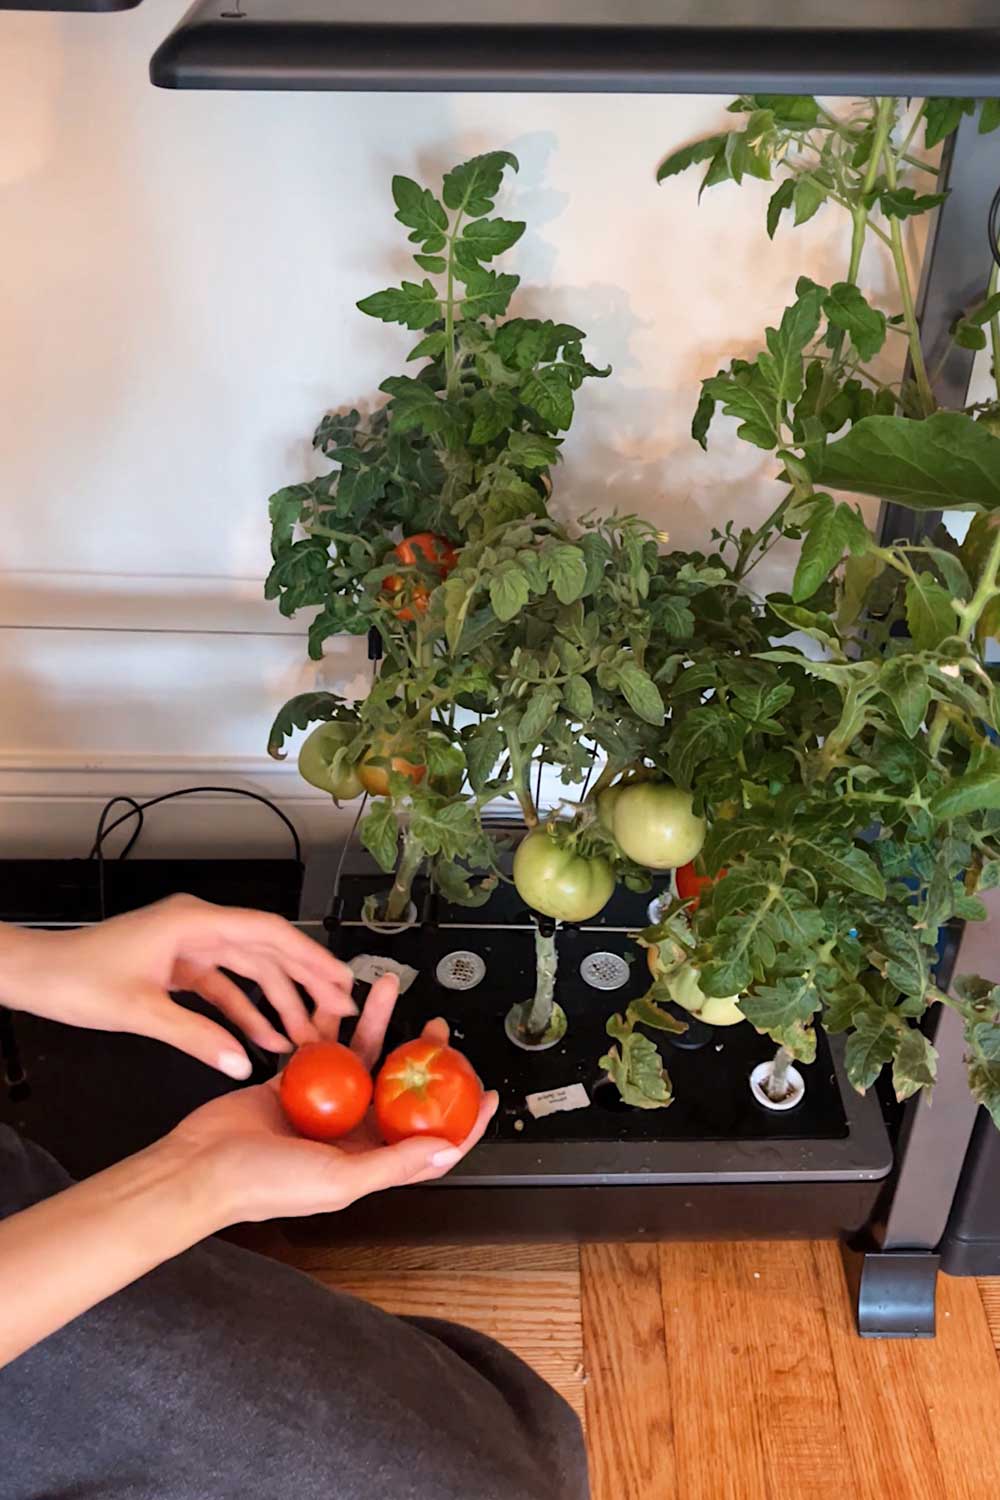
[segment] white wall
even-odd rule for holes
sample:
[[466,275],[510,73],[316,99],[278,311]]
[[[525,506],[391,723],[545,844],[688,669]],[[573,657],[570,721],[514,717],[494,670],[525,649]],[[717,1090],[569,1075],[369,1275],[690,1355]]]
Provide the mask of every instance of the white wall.
[[[518,153],[523,169],[507,205],[530,229],[507,262],[525,278],[522,309],[544,308],[589,330],[592,357],[615,366],[614,378],[585,392],[558,488],[567,510],[614,506],[651,515],[681,544],[699,544],[728,515],[751,520],[773,501],[767,463],[725,434],[705,457],[687,436],[698,380],[734,353],[754,349],[764,323],[780,315],[798,272],[835,280],[845,264],[844,227],[835,209],[768,247],[762,223],[767,184],[713,190],[697,209],[694,177],[655,186],[655,165],[666,151],[722,123],[724,100],[709,98],[170,93],[147,84],[148,56],[184,7],[181,0],[147,0],[136,12],[105,16],[0,15],[0,854],[82,851],[104,798],[220,778],[275,793],[324,841],[333,829],[331,809],[263,754],[267,728],[276,706],[314,681],[300,630],[259,597],[268,562],[266,499],[272,489],[309,473],[308,435],[325,407],[369,399],[383,376],[401,370],[406,336],[361,317],[353,303],[405,270],[403,237],[392,217],[390,174],[436,174],[469,153],[502,146]],[[193,841],[278,850],[283,832],[245,804],[167,807],[149,822],[146,848]],[[337,641],[323,670],[329,686],[359,681],[356,645]],[[885,286],[883,266],[868,266],[870,290]]]

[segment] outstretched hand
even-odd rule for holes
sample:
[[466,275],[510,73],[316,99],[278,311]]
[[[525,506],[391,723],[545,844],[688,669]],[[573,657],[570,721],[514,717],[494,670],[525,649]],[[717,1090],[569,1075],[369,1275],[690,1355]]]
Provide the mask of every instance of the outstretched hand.
[[[371,1110],[358,1128],[332,1145],[302,1139],[286,1120],[279,1101],[278,1078],[268,1083],[232,1092],[207,1103],[185,1119],[167,1139],[169,1143],[198,1161],[211,1176],[228,1223],[337,1211],[373,1192],[441,1177],[479,1142],[499,1104],[496,1092],[485,1093],[475,1126],[460,1147],[445,1140],[417,1137],[389,1146],[382,1144]],[[398,992],[396,976],[386,975],[374,983],[349,1045],[371,1072],[381,1053]],[[423,1035],[447,1044],[449,1034],[446,1022],[435,1019],[424,1028]]]
[[[137,1034],[162,1040],[236,1079],[248,1078],[252,1065],[241,1044],[216,1022],[185,1009],[172,998],[171,991],[196,992],[262,1049],[280,1054],[304,1042],[334,1035],[341,1016],[357,1014],[350,994],[354,976],[347,966],[278,915],[213,905],[189,896],[174,896],[151,907],[117,917],[93,927],[61,932],[0,928],[0,1003],[80,1027]],[[256,982],[280,1018],[288,1037],[271,1025],[223,968]],[[296,986],[303,986],[316,1005],[311,1018]]]

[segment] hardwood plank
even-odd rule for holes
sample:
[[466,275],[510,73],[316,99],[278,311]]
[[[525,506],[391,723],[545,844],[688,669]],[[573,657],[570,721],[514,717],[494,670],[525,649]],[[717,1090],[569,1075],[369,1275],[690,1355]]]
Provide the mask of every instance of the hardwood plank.
[[425,1271],[370,1272],[313,1269],[312,1274],[325,1284],[363,1298],[394,1314],[443,1318],[478,1330],[504,1344],[544,1377],[584,1417],[584,1369],[580,1308],[580,1271],[496,1271],[468,1270],[461,1273]]
[[773,1495],[810,1496],[812,1500],[841,1500],[855,1491],[820,1291],[807,1242],[749,1242],[745,1243],[663,1244],[659,1250],[665,1333],[675,1435],[677,1494],[685,1500],[752,1500]]
[[1000,1277],[978,1278],[978,1287],[988,1326],[998,1355],[1000,1355]]
[[581,1275],[584,1357],[587,1373],[586,1406],[593,1500],[670,1500],[677,1494],[695,1500],[675,1485],[673,1426],[660,1294],[657,1246],[596,1244],[581,1247]]
[[450,1270],[463,1274],[467,1271],[561,1271],[576,1276],[579,1272],[579,1247],[574,1244],[533,1243],[529,1244],[446,1244],[338,1243],[331,1241],[312,1240],[304,1243],[294,1240],[289,1234],[281,1257],[306,1270],[377,1272]]
[[1000,1374],[979,1292],[973,1279],[941,1277],[938,1284],[937,1337],[932,1340],[864,1340],[857,1338],[837,1246],[823,1241],[811,1247],[819,1281],[824,1290],[831,1346],[860,1495],[947,1496],[949,1500],[977,1500],[1000,1491],[1000,1461],[994,1436],[1000,1411]]

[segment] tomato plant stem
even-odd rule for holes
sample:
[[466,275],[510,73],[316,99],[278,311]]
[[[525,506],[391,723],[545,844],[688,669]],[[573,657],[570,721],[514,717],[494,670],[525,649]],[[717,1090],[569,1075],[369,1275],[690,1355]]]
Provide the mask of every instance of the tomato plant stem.
[[534,997],[523,1006],[521,1023],[525,1036],[529,1039],[538,1039],[545,1035],[552,1018],[558,959],[554,927],[543,932],[541,925],[535,925],[536,987]]
[[390,890],[385,909],[385,921],[396,922],[403,920],[411,898],[412,884],[424,858],[424,849],[408,828],[404,835],[403,846],[393,884]]
[[788,1091],[788,1070],[792,1061],[792,1055],[784,1046],[778,1048],[772,1063],[770,1072],[764,1080],[763,1087],[768,1097],[775,1102],[783,1101]]
[[[990,319],[990,331],[993,381],[998,400],[1000,400],[1000,312]],[[991,272],[988,289],[988,297],[994,296],[1000,287],[1000,266],[994,261]]]

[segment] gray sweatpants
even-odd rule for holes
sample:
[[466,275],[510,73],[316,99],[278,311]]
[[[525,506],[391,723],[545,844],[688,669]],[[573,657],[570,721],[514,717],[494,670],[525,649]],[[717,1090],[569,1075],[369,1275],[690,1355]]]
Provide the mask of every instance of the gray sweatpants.
[[[584,1500],[589,1492],[579,1422],[565,1403],[521,1361],[484,1336],[438,1320],[395,1318],[279,1264],[221,1241],[210,1240],[164,1265],[90,1311],[0,1371],[0,1492],[5,1500],[272,1500],[284,1494],[307,1500]],[[0,1218],[65,1187],[69,1179],[48,1155],[0,1125]],[[0,1319],[4,1302],[25,1290],[0,1284]]]

